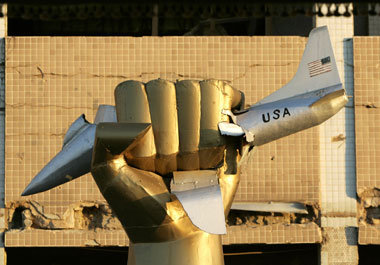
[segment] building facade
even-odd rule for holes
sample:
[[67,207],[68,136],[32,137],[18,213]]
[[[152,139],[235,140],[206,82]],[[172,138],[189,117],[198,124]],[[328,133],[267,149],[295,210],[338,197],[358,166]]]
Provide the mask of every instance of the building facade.
[[[20,195],[32,178],[61,148],[66,129],[83,112],[91,123],[100,104],[114,104],[113,93],[117,84],[128,79],[143,81],[159,78],[174,81],[184,79],[221,79],[245,93],[246,104],[252,104],[286,84],[295,74],[311,28],[328,25],[341,80],[349,97],[349,103],[336,116],[319,126],[257,148],[243,165],[241,183],[235,199],[235,210],[242,203],[250,203],[251,211],[233,210],[227,218],[228,234],[223,237],[223,244],[234,253],[251,246],[263,253],[276,254],[276,248],[303,256],[291,246],[314,249],[318,254],[311,264],[365,264],[368,253],[364,246],[370,245],[374,247],[380,245],[380,111],[380,3],[328,3],[262,4],[254,2],[215,3],[207,2],[202,4],[159,4],[143,3],[123,4],[117,3],[106,5],[94,3],[45,5],[20,3],[3,5],[0,31],[3,37],[1,41],[0,106],[2,153],[2,180],[0,186],[3,237],[2,260],[6,263],[5,252],[14,253],[13,249],[47,247],[90,247],[94,249],[128,246],[128,238],[101,195],[90,174],[49,191],[25,198]],[[8,254],[8,263],[12,264],[13,254]],[[300,259],[291,264],[303,264],[304,260]],[[239,264],[226,258],[229,264]]]

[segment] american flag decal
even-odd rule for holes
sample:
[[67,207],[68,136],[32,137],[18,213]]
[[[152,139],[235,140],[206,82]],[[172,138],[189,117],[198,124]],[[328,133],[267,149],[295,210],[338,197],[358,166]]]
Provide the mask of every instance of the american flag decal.
[[329,56],[309,63],[308,64],[308,68],[310,77],[316,76],[331,71],[331,60]]

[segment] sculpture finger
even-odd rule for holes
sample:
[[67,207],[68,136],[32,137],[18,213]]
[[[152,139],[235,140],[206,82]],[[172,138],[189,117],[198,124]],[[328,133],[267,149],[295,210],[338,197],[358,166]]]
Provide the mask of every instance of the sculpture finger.
[[149,105],[157,153],[155,161],[155,171],[162,175],[173,172],[173,171],[177,170],[177,161],[176,157],[179,150],[179,142],[178,123],[176,97],[176,92],[174,83],[164,80],[159,79],[150,81],[146,85],[146,89]]
[[190,80],[184,80],[176,83],[176,93],[178,116],[179,138],[179,153],[177,159],[178,170],[195,170],[199,169],[199,156],[198,152],[199,148],[200,132],[201,104],[200,85],[198,81]]
[[226,146],[225,137],[220,134],[218,127],[218,123],[229,120],[228,116],[222,113],[223,109],[230,109],[238,106],[241,101],[241,93],[222,81],[214,80],[208,80],[200,82],[201,92],[201,110],[200,131],[199,156],[201,169],[206,169],[214,167],[221,163],[223,161],[225,145]]
[[[151,123],[151,118],[147,96],[144,84],[138,81],[129,80],[121,83],[115,88],[115,99],[117,116],[118,122],[131,123]],[[156,153],[155,141],[154,140],[153,130],[151,128],[144,137],[144,144],[139,144],[132,148],[125,154],[128,164],[144,170],[155,172],[155,166],[154,161]]]

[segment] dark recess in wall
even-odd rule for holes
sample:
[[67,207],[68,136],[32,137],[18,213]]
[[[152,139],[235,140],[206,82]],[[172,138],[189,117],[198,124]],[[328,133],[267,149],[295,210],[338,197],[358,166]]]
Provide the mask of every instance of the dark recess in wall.
[[359,265],[370,265],[379,264],[379,257],[380,249],[380,245],[359,245]]
[[[117,265],[127,265],[128,247],[88,247],[84,248],[78,247],[74,248],[40,247],[15,247],[13,248],[6,248],[7,260],[8,265],[24,264],[33,265],[106,265],[110,264]],[[225,265],[266,265],[270,264],[283,265],[318,265],[319,244],[290,244],[288,245],[234,245],[224,246],[225,258]],[[234,255],[229,255],[229,253],[234,253]]]

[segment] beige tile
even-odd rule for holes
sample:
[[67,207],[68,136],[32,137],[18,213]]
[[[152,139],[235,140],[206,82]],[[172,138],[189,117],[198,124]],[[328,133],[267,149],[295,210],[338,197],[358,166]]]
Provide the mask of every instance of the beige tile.
[[380,187],[380,112],[380,76],[377,67],[380,60],[380,37],[373,37],[369,38],[363,37],[354,37],[354,58],[355,70],[354,74],[355,90],[355,121],[356,143],[357,189],[360,190],[364,188]]
[[[354,37],[354,60],[355,70],[354,74],[355,90],[355,122],[356,144],[356,161],[357,183],[357,189],[359,192],[367,188],[380,187],[380,108],[380,77],[378,68],[378,64],[380,60],[380,37]],[[380,244],[380,228],[376,226],[367,224],[359,226],[359,244]]]

